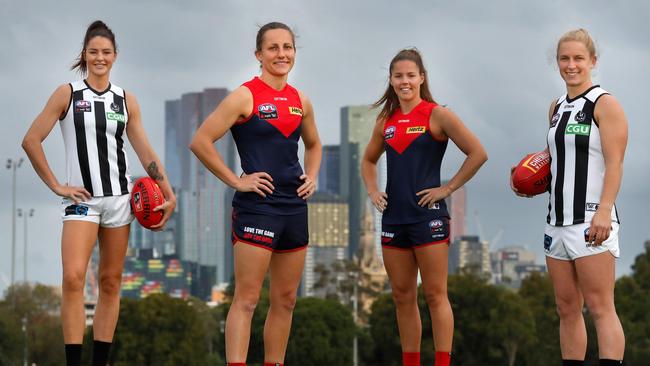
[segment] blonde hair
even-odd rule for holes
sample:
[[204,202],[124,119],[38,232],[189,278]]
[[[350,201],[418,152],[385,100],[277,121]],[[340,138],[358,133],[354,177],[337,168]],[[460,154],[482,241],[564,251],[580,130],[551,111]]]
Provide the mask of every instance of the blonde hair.
[[556,59],[558,54],[560,45],[564,42],[575,41],[583,43],[586,47],[589,53],[592,58],[597,58],[597,53],[595,43],[594,41],[586,29],[580,28],[579,29],[571,30],[563,34],[558,41],[556,49]]

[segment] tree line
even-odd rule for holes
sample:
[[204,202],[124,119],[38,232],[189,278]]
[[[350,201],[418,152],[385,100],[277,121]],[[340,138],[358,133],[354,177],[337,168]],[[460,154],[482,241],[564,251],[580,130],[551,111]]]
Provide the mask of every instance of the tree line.
[[[489,284],[486,278],[469,271],[449,277],[449,295],[455,315],[454,357],[456,365],[470,366],[479,365],[545,366],[559,364],[560,356],[558,336],[559,319],[556,314],[551,281],[545,274],[535,274],[524,280],[518,291]],[[163,295],[153,295],[141,300],[123,299],[116,334],[110,360],[110,365],[224,365],[224,325],[229,303],[212,308],[196,298],[186,301]],[[367,314],[360,314],[366,324],[359,326],[354,323],[350,303],[332,293],[326,298],[299,298],[296,308],[285,363],[289,365],[352,365],[352,346],[356,335],[359,347],[359,365],[400,366],[401,352],[393,302],[390,293],[380,293]],[[19,284],[9,288],[0,302],[0,365],[22,365],[26,346],[28,365],[64,365],[63,341],[59,318],[60,297],[48,286]],[[616,306],[626,333],[626,366],[647,365],[650,353],[650,240],[644,252],[636,258],[631,274],[618,279],[616,283]],[[248,365],[261,365],[263,361],[262,329],[269,304],[268,291],[264,289],[253,319]],[[422,363],[432,365],[434,356],[431,324],[424,296],[420,296],[419,306],[423,323]],[[589,340],[587,365],[597,365],[597,346],[594,326],[585,309]],[[90,364],[90,347],[85,347],[84,363]],[[91,344],[92,332],[90,328],[86,336],[86,344]],[[347,298],[349,292],[347,287],[338,293]]]

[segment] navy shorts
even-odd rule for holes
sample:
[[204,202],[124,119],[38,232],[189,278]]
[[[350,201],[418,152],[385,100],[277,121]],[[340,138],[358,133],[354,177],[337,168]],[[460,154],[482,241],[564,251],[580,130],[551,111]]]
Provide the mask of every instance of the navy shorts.
[[420,248],[431,245],[449,243],[450,228],[449,219],[445,217],[435,219],[416,223],[392,225],[390,224],[382,224],[382,246],[387,248],[407,250]]
[[274,215],[259,213],[233,208],[232,221],[232,243],[240,242],[260,247],[275,252],[286,252],[298,250],[306,248],[309,239],[308,228],[308,212],[291,215]]

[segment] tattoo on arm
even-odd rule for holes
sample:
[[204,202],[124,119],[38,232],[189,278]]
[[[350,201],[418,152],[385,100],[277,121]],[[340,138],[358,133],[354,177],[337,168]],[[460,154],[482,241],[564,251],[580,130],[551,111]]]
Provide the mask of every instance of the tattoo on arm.
[[148,165],[147,170],[148,173],[151,178],[157,181],[161,181],[164,180],[164,175],[160,173],[159,169],[155,161],[153,161]]

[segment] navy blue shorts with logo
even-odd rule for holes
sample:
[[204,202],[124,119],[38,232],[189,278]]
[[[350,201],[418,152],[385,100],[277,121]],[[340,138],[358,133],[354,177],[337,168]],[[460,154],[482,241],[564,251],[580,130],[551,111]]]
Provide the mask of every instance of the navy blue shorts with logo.
[[434,219],[410,224],[399,224],[395,225],[387,224],[382,224],[382,246],[387,248],[407,250],[420,248],[431,245],[449,243],[450,227],[449,218],[444,217]]
[[274,215],[259,213],[233,208],[232,221],[232,243],[240,242],[260,247],[275,252],[286,252],[298,250],[306,248],[309,239],[308,228],[308,216],[307,211],[298,214],[290,215]]

